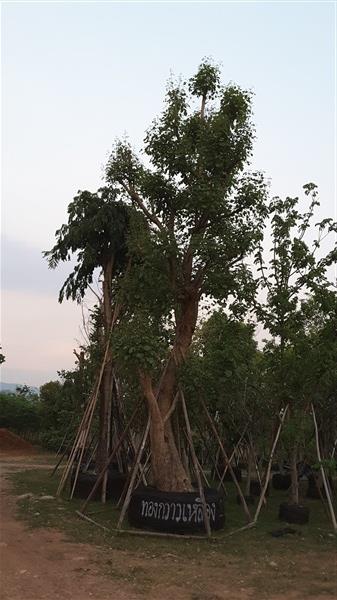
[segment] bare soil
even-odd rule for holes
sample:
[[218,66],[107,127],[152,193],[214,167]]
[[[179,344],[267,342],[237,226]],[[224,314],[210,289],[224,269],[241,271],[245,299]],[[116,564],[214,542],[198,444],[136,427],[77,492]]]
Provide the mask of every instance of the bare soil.
[[36,453],[34,446],[14,433],[4,428],[0,428],[0,451],[3,453],[17,454],[19,455],[24,454],[25,456]]
[[[238,556],[230,556],[218,552],[216,548],[205,557],[197,553],[193,558],[173,553],[149,555],[146,551],[133,551],[128,547],[110,548],[67,541],[65,534],[51,528],[31,530],[15,518],[16,500],[6,475],[9,471],[22,469],[25,465],[23,459],[14,463],[5,462],[2,469],[1,494],[1,600],[88,600],[145,600],[259,600],[264,597],[270,600],[337,600],[337,564],[336,555],[311,551],[307,553],[293,553],[289,556],[280,556],[276,563],[267,562],[261,547],[261,556],[253,558],[246,563]],[[280,583],[287,577],[292,577],[293,585],[285,594]],[[37,464],[28,464],[29,467],[37,468]]]

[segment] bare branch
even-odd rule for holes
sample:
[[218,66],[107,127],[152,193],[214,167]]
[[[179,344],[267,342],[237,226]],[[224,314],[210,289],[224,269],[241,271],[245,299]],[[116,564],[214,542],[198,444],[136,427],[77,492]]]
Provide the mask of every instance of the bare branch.
[[89,283],[88,286],[88,287],[93,294],[94,294],[97,299],[100,305],[102,303],[102,299],[98,294]]

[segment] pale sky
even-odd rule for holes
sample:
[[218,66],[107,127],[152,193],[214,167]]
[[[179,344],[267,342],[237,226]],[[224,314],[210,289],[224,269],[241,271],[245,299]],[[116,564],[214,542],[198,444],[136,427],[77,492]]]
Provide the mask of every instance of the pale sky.
[[319,217],[335,216],[335,96],[336,74],[335,53],[336,27],[335,2],[184,2],[58,3],[2,2],[2,282],[1,342],[6,358],[1,374],[1,381],[38,385],[55,378],[58,370],[71,368],[74,363],[73,350],[80,340],[81,310],[70,301],[59,304],[56,299],[67,270],[49,271],[40,252],[53,246],[55,230],[67,219],[66,207],[79,189],[95,190],[101,185],[102,169],[115,138],[127,134],[134,145],[139,148],[145,130],[161,109],[167,80],[171,73],[185,77],[192,75],[203,57],[210,56],[222,65],[222,82],[232,81],[254,91],[254,118],[257,136],[253,167],[264,171],[271,184],[272,193],[282,196],[299,194],[304,183],[312,180],[319,185],[321,202]]

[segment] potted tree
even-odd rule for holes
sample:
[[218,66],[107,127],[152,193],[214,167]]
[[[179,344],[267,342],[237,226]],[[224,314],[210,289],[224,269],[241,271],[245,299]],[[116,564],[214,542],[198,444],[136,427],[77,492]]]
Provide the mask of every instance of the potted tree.
[[146,162],[142,162],[126,141],[116,143],[107,166],[107,182],[118,188],[125,201],[132,204],[139,212],[138,218],[134,219],[129,238],[129,252],[142,257],[137,268],[131,270],[124,282],[125,296],[128,303],[127,316],[116,330],[114,345],[120,367],[137,377],[150,415],[151,468],[153,486],[165,494],[194,493],[190,476],[180,454],[173,425],[173,416],[179,381],[179,373],[188,356],[197,322],[201,300],[205,298],[242,305],[254,294],[254,284],[245,260],[261,240],[266,214],[266,189],[261,173],[245,171],[251,155],[254,131],[251,119],[251,95],[234,85],[221,86],[218,68],[205,60],[190,80],[177,85],[171,83],[167,93],[164,111],[147,132],[144,145]]
[[283,503],[280,508],[280,517],[290,522],[305,523],[309,518],[308,508],[299,503],[299,490],[297,465],[305,428],[305,410],[308,406],[305,371],[306,339],[304,301],[310,293],[317,293],[331,286],[326,271],[337,255],[333,249],[324,258],[316,258],[323,238],[337,227],[329,218],[317,224],[318,234],[311,249],[304,238],[310,227],[315,208],[318,204],[316,187],[313,183],[304,186],[305,195],[312,199],[307,213],[300,214],[297,207],[298,198],[274,199],[270,207],[272,234],[272,247],[271,256],[266,260],[261,246],[255,257],[261,274],[261,287],[266,291],[266,301],[259,306],[257,310],[259,316],[272,338],[266,345],[265,351],[269,364],[269,391],[273,396],[277,413],[282,407],[289,406],[285,437],[289,457],[291,481],[289,503]]

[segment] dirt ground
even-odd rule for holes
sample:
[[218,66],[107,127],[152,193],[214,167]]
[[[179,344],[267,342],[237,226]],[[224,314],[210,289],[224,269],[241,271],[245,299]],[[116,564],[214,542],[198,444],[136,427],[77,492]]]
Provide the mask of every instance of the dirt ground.
[[[15,510],[16,498],[12,495],[10,483],[6,478],[6,474],[27,466],[45,468],[49,465],[25,464],[25,458],[15,457],[15,462],[8,462],[8,456],[1,469],[1,534],[0,539],[1,561],[1,600],[138,600],[146,598],[152,600],[259,600],[266,597],[270,600],[336,600],[334,583],[329,580],[327,589],[317,593],[313,587],[308,592],[308,585],[300,585],[315,571],[328,570],[330,580],[335,564],[337,580],[337,567],[336,556],[331,556],[327,565],[327,559],[313,553],[290,558],[296,562],[299,585],[291,592],[260,595],[256,582],[266,577],[273,578],[273,564],[261,569],[259,562],[248,572],[242,569],[242,561],[234,559],[228,560],[228,556],[214,554],[214,559],[198,557],[186,559],[172,554],[151,557],[121,549],[105,548],[67,541],[64,534],[54,529],[28,529],[22,521],[15,520]],[[121,575],[127,568],[128,576],[125,580]]]
[[2,454],[9,453],[13,456],[15,454],[28,456],[36,453],[36,449],[28,442],[12,432],[4,428],[0,428],[0,451]]

